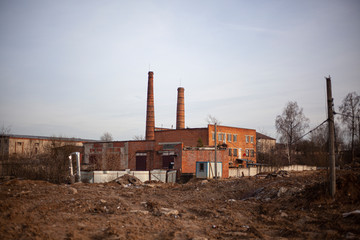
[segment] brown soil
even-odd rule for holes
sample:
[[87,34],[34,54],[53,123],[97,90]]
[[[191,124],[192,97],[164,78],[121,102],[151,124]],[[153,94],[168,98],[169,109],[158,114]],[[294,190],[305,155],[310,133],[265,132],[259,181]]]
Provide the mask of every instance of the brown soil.
[[290,177],[281,177],[261,179],[251,178],[230,179],[215,181],[193,180],[186,184],[169,184],[153,183],[138,185],[120,184],[116,182],[101,184],[89,184],[81,183],[70,185],[57,185],[42,181],[36,181],[12,179],[0,183],[0,239],[198,239],[351,239],[360,239],[360,218],[358,213],[343,217],[343,213],[348,213],[360,209],[360,170],[342,170],[337,172],[337,193],[334,200],[328,195],[327,171],[318,171],[291,173]]

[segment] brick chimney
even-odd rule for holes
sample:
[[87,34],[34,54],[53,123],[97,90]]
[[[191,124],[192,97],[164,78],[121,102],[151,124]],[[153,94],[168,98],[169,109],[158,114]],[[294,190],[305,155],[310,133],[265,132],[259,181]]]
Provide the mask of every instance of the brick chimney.
[[154,140],[155,138],[155,132],[154,134],[155,128],[154,103],[153,84],[153,72],[149,71],[148,74],[148,83],[147,102],[147,106],[146,125],[146,140]]
[[177,109],[176,124],[176,129],[184,129],[185,127],[185,115],[184,98],[184,88],[180,87],[178,89]]

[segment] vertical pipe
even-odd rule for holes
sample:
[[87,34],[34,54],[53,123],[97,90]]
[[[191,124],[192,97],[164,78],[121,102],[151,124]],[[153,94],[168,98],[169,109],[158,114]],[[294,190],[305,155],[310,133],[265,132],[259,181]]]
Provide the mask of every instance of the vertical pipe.
[[217,179],[217,123],[214,124],[215,134],[215,179]]
[[176,129],[184,129],[185,127],[185,115],[184,98],[184,88],[180,87],[178,89],[177,107],[176,125]]
[[155,128],[154,103],[153,84],[153,72],[149,71],[148,74],[148,83],[147,102],[147,107],[146,126],[146,140],[154,140],[155,138],[155,132],[154,134]]
[[333,106],[333,102],[331,84],[331,80],[330,75],[327,79],[326,77],[327,93],[328,113],[328,120],[329,140],[329,156],[330,176],[330,192],[332,197],[334,198],[336,190],[336,183],[335,162],[335,154],[334,133],[334,121]]
[[76,156],[77,160],[76,158],[77,162],[76,160],[77,164],[77,182],[81,182],[81,169],[80,156],[80,152],[76,152]]

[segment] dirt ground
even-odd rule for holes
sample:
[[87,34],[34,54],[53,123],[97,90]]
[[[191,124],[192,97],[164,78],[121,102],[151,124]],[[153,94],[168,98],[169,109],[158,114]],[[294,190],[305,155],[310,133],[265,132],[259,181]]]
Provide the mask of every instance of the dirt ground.
[[212,239],[360,239],[360,214],[342,215],[360,209],[360,170],[338,170],[337,175],[337,193],[334,201],[326,191],[328,184],[326,171],[291,172],[289,177],[277,177],[260,179],[256,177],[219,180],[192,180],[185,184],[164,184],[158,183],[126,185],[115,182],[102,184],[90,184],[80,183],[69,185],[57,185],[42,181],[22,180],[17,179],[3,180],[0,184],[0,239],[193,239],[197,240]]

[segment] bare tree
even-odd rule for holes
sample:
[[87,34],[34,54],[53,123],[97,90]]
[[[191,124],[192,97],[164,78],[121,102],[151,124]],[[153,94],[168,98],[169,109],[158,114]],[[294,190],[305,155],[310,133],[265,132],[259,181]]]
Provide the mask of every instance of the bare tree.
[[0,130],[0,135],[2,136],[9,135],[11,131],[11,127],[10,126],[6,126],[3,124]]
[[133,140],[145,140],[145,137],[142,135],[135,135],[134,137],[133,135]]
[[113,141],[113,138],[111,133],[107,132],[105,132],[100,138],[100,140],[106,142]]
[[220,122],[216,117],[209,114],[206,119],[206,120],[208,123],[209,124],[214,124],[216,123],[217,125],[221,124],[221,120]]
[[285,143],[287,147],[288,163],[291,164],[293,146],[295,143],[301,136],[309,126],[309,119],[305,117],[303,113],[303,109],[299,107],[296,101],[293,102],[289,101],[283,111],[282,115],[277,115],[275,122],[275,126],[277,131],[280,135],[280,142]]
[[[354,146],[355,135],[357,135],[357,128],[359,128],[360,120],[359,121],[360,115],[360,96],[355,92],[351,92],[343,99],[342,103],[339,107],[339,110],[341,114],[341,119],[345,126],[351,137],[351,159],[352,163],[355,159],[355,155]],[[360,131],[359,133],[359,138],[360,136]]]

